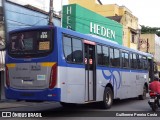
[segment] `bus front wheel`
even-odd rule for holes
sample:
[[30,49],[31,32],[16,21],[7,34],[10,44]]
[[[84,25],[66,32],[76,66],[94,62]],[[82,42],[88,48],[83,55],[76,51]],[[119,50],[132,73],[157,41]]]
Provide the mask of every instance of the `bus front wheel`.
[[106,87],[104,93],[102,104],[102,107],[105,109],[107,109],[111,108],[113,101],[113,92],[111,88],[110,87]]

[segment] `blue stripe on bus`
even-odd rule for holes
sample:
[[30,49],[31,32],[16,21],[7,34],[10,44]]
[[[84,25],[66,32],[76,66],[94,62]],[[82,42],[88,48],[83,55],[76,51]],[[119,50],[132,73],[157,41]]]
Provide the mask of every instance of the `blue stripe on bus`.
[[108,70],[108,69],[116,71],[114,70],[118,71],[125,72],[133,72],[144,73],[148,73],[148,70],[136,69],[125,69],[121,68],[107,67],[102,67],[98,66],[97,69],[100,70]]
[[[109,67],[101,66],[97,66],[96,69],[99,70],[108,70],[108,69],[116,71],[114,70],[118,71],[125,72],[133,72],[144,73],[148,73],[148,70],[136,69],[127,69],[119,68]],[[58,66],[66,67],[79,68],[85,68],[85,64],[73,64],[75,63],[71,64],[73,63],[62,62],[57,64],[59,65]]]
[[5,94],[7,99],[11,99],[22,100],[31,100],[35,101],[33,100],[37,101],[35,100],[40,101],[58,101],[56,102],[60,101],[61,93],[61,89],[59,88],[55,88],[51,90],[52,89],[36,90],[21,90],[10,88],[5,88],[5,93],[7,94]]

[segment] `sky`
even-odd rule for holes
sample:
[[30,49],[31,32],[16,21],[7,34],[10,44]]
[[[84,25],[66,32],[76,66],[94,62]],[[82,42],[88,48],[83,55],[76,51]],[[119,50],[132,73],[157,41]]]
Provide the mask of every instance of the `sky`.
[[[160,14],[159,16],[160,7],[159,0],[102,0],[100,1],[104,4],[116,4],[120,6],[124,5],[125,6],[131,11],[132,11],[132,14],[137,17],[140,25],[143,25],[153,27],[160,27]],[[11,0],[15,2],[16,1],[22,4],[27,4],[29,3],[47,11],[49,10],[48,5],[49,7],[49,0]],[[62,4],[64,5],[68,4],[68,0],[53,0],[54,2],[54,11],[58,11],[57,12],[61,10],[61,6]]]

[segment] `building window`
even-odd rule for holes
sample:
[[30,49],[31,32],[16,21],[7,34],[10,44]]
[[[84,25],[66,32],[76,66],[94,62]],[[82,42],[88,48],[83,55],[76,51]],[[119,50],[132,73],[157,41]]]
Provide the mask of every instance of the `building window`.
[[135,34],[132,33],[131,40],[132,43],[135,43]]

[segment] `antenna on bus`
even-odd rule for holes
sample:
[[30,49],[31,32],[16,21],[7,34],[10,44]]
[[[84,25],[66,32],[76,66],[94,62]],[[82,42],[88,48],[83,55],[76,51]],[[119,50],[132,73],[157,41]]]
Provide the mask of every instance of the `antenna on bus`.
[[49,23],[47,24],[51,25],[55,25],[53,23],[53,0],[50,0],[49,13]]

